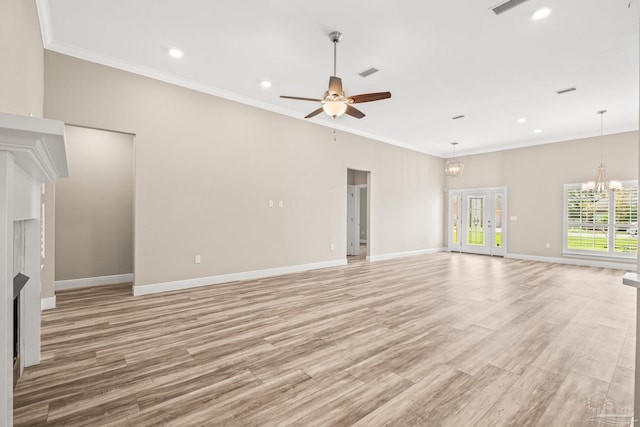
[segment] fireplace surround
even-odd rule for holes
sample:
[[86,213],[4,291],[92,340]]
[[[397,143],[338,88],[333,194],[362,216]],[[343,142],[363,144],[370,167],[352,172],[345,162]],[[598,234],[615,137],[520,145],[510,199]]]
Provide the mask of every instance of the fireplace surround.
[[[43,225],[41,200],[43,183],[52,183],[59,178],[68,176],[68,170],[63,122],[0,113],[0,425],[13,425],[13,386],[14,371],[40,363],[41,264],[42,230]],[[15,245],[21,246],[17,251]]]

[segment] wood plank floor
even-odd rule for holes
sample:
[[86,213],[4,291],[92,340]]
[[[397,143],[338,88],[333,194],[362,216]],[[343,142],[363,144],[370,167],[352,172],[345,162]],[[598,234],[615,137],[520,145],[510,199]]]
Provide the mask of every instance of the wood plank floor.
[[[58,292],[58,308],[43,313],[43,362],[26,370],[15,390],[15,425],[174,426],[349,426],[591,426],[595,403],[607,398],[624,408],[632,408],[635,342],[635,290],[621,284],[623,271],[561,265],[460,254],[441,253],[368,264],[364,261],[343,267],[142,297],[132,297],[128,285]],[[584,404],[593,395],[591,406]]]

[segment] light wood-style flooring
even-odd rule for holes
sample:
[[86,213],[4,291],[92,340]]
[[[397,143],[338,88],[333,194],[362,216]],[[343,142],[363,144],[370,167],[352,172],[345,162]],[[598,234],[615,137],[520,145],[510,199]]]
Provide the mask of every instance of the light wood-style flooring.
[[609,400],[623,408],[632,408],[635,341],[635,290],[621,284],[623,271],[580,267],[460,254],[441,253],[373,263],[361,262],[342,267],[135,298],[127,285],[58,292],[56,309],[43,312],[43,363],[26,369],[15,390],[15,425],[174,426],[505,426],[597,426],[595,408]]

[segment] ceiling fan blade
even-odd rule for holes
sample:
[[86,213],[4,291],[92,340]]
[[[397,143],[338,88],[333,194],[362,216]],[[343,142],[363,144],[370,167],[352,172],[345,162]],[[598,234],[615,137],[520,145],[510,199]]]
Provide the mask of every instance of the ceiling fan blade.
[[347,97],[355,103],[371,102],[374,101],[391,98],[391,92],[379,92],[377,93],[372,93],[356,95]]
[[346,108],[345,114],[349,115],[358,119],[365,117],[365,114],[361,111],[350,105],[347,105],[347,110]]
[[335,94],[339,96],[343,96],[342,82],[340,77],[332,76],[330,78],[328,90],[329,94]]
[[280,98],[291,99],[296,100],[300,100],[317,102],[321,102],[321,99],[309,98],[303,97],[285,96],[280,96]]
[[310,118],[315,116],[323,112],[323,108],[321,107],[317,109],[310,113],[306,116],[303,118]]

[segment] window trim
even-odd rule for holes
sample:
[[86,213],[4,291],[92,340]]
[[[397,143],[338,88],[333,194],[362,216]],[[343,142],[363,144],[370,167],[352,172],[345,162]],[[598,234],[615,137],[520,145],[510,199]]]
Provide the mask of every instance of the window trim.
[[[615,252],[615,236],[609,233],[608,251],[601,251],[568,249],[568,230],[569,226],[568,219],[568,192],[573,189],[580,188],[582,184],[574,184],[564,184],[563,199],[563,256],[577,258],[606,259],[632,263],[637,261],[637,253],[625,253]],[[607,222],[606,229],[615,228],[615,215],[612,215],[611,206],[615,206],[615,197],[609,197],[608,219],[614,218],[614,223]],[[623,187],[638,187],[638,180],[621,181]]]

